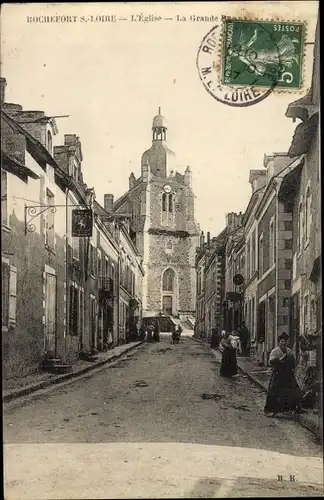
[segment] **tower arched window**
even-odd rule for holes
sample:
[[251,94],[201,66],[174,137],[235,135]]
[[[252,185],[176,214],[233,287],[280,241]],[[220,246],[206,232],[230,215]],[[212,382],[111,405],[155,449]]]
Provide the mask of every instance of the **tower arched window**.
[[173,198],[172,194],[169,194],[168,197],[169,198],[168,201],[168,210],[171,214],[173,211]]
[[52,136],[50,131],[48,129],[47,134],[47,148],[48,152],[52,155]]
[[308,241],[310,236],[311,214],[311,194],[310,187],[308,187],[307,190],[306,194],[305,209],[305,243],[306,245]]
[[162,211],[165,212],[167,211],[167,195],[164,193],[163,192],[162,199]]
[[169,268],[164,272],[163,277],[163,281],[162,285],[163,287],[163,291],[173,292],[174,290],[174,281],[175,275],[174,271],[170,268]]

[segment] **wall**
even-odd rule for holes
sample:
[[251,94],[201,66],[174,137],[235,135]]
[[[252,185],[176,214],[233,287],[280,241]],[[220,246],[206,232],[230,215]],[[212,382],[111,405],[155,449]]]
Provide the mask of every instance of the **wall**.
[[44,326],[45,322],[45,296],[44,281],[45,265],[54,270],[57,277],[57,348],[58,354],[62,353],[64,348],[64,315],[59,312],[64,311],[65,301],[65,262],[65,214],[64,209],[57,209],[55,216],[55,248],[51,250],[45,246],[45,235],[44,228],[46,217],[45,213],[35,218],[32,222],[35,226],[35,231],[25,234],[24,211],[24,205],[43,205],[47,187],[55,194],[55,204],[64,204],[64,194],[53,182],[54,177],[52,167],[47,167],[47,175],[26,151],[26,165],[41,177],[37,180],[31,179],[26,184],[13,175],[8,173],[8,208],[10,215],[9,228],[2,228],[2,256],[17,268],[17,301],[16,310],[17,314],[15,327],[3,332],[3,369],[4,377],[21,376],[36,370],[45,352]]

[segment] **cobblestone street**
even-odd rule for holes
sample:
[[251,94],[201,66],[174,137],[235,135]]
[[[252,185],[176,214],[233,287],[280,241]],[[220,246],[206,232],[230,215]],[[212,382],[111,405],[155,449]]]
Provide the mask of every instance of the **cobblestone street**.
[[188,497],[287,496],[321,495],[322,468],[321,449],[310,433],[295,422],[268,418],[263,415],[264,394],[242,374],[235,380],[220,379],[218,365],[208,348],[187,337],[182,338],[180,345],[171,345],[169,335],[164,335],[159,344],[146,344],[116,363],[68,384],[46,390],[43,394],[6,404],[4,423],[5,461],[5,478],[7,498],[65,498]]

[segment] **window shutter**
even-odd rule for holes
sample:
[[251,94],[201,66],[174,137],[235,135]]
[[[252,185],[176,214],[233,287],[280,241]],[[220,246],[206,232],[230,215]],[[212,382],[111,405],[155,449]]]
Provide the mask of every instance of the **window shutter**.
[[10,274],[9,295],[9,323],[11,324],[15,324],[16,322],[16,313],[17,291],[17,269],[16,267],[11,265],[10,268]]

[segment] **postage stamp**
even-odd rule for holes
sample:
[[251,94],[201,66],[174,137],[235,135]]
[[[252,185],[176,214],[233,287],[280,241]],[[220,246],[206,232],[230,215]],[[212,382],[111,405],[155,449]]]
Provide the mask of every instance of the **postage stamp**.
[[302,84],[303,57],[304,47],[304,24],[291,22],[263,21],[224,19],[223,24],[223,37],[221,82],[225,84],[255,86],[269,88],[275,84],[278,88],[300,89]]
[[230,106],[241,107],[251,106],[263,100],[273,92],[300,92],[303,85],[303,65],[306,25],[301,22],[289,22],[258,20],[235,19],[223,17],[205,36],[200,44],[196,60],[199,76],[206,90],[217,100]]

